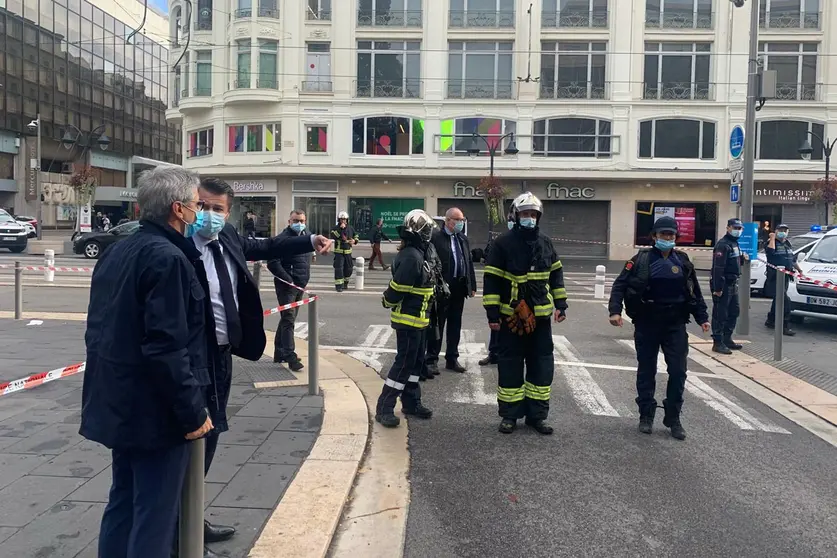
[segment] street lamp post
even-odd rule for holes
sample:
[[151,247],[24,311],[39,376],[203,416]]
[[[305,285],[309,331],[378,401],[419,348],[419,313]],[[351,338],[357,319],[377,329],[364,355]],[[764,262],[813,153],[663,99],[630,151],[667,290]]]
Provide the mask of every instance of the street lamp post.
[[[467,150],[469,156],[476,157],[481,151],[478,142],[480,139],[486,144],[490,159],[489,177],[494,178],[494,160],[498,149],[503,143],[505,139],[510,138],[509,145],[502,151],[508,155],[517,155],[519,152],[514,139],[515,134],[511,132],[501,136],[493,143],[486,137],[476,132],[472,134],[470,145]],[[489,214],[489,241],[493,230],[494,223]]]
[[[837,144],[837,139],[830,143],[827,137],[824,139],[813,131],[808,131],[805,140],[802,145],[798,150],[802,158],[807,161],[811,160],[814,150],[812,144],[808,139],[808,135],[818,141],[823,151],[825,163],[825,181],[827,186],[829,184],[830,174],[830,161],[834,146]],[[828,203],[825,204],[826,219],[823,224],[827,224],[828,218]]]
[[[81,158],[82,165],[87,166],[86,152],[92,148],[95,142],[103,151],[108,149],[111,140],[105,134],[106,125],[102,124],[86,134],[72,124],[67,124],[65,131],[60,143],[69,151],[75,146],[81,147]],[[76,201],[78,214],[76,222],[77,231],[80,227],[80,221],[82,209],[82,205],[78,199]],[[75,132],[75,135],[71,134],[71,130]],[[89,203],[89,199],[85,204]]]

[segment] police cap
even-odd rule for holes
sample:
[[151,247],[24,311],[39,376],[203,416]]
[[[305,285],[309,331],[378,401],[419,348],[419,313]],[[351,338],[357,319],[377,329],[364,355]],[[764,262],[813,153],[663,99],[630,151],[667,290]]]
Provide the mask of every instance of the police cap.
[[789,226],[785,224],[779,224],[776,228],[776,230],[782,230],[780,229],[789,230]]
[[677,234],[678,230],[678,226],[676,221],[674,218],[667,216],[662,216],[655,221],[651,231],[653,233],[664,232],[668,232]]
[[727,226],[732,227],[743,227],[743,224],[741,220],[737,218],[732,218],[728,220],[727,225]]

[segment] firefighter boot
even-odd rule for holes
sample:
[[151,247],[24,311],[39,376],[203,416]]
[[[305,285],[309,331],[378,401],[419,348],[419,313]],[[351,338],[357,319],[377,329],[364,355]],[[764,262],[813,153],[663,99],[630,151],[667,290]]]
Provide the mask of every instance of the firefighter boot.
[[531,420],[527,419],[525,422],[527,426],[533,429],[540,434],[545,435],[549,435],[553,434],[553,427],[546,424],[544,420],[540,419],[535,420]]
[[400,419],[394,415],[393,411],[387,411],[380,414],[376,414],[375,420],[383,426],[389,428],[394,428],[400,425]]
[[515,430],[517,423],[516,419],[507,418],[503,418],[498,428],[499,432],[506,434],[510,434]]
[[686,437],[686,432],[681,423],[680,418],[680,409],[676,406],[664,400],[663,403],[665,413],[663,421],[664,426],[670,429],[672,437],[678,440],[684,440]]
[[640,407],[639,432],[646,434],[651,434],[653,430],[653,426],[656,410],[656,406]]
[[430,409],[424,406],[421,402],[418,402],[413,405],[407,406],[402,405],[402,411],[404,415],[409,416],[413,416],[417,418],[426,419],[430,419],[433,413]]

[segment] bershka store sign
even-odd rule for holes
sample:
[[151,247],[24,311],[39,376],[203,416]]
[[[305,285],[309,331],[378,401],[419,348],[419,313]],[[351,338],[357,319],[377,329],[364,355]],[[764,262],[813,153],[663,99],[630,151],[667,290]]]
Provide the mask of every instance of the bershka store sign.
[[[594,199],[596,194],[595,187],[556,183],[554,182],[548,184],[544,192],[531,189],[534,194],[549,200],[557,200],[562,199],[579,200]],[[462,181],[454,183],[453,190],[453,196],[466,198],[483,197],[485,193],[477,187],[468,184]]]
[[237,193],[250,193],[257,194],[277,191],[277,181],[274,179],[259,179],[255,180],[234,180],[230,182],[232,189]]
[[810,203],[810,189],[797,185],[756,185],[754,195],[754,201],[764,203]]

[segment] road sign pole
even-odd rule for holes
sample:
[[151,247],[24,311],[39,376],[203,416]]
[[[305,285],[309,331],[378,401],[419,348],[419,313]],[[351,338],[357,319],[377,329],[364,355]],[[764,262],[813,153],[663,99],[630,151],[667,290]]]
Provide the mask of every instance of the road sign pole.
[[[758,59],[759,1],[753,0],[749,2],[751,10],[749,53],[749,68],[745,128],[744,157],[744,174],[741,192],[741,218],[745,223],[753,221],[754,175],[755,143],[756,131],[756,109],[759,93],[759,75],[760,65]],[[750,293],[751,265],[749,261],[744,263],[739,287],[740,309],[740,316],[738,321],[737,332],[741,335],[749,335],[750,327]]]

